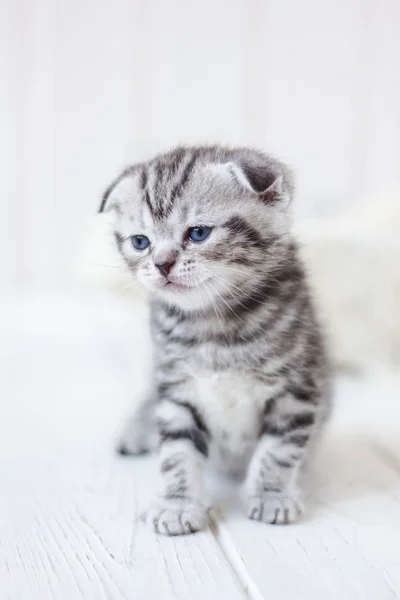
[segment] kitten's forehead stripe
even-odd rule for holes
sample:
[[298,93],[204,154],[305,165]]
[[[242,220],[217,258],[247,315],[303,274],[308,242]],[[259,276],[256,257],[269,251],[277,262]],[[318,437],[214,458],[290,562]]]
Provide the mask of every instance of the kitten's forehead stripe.
[[151,214],[153,214],[153,208],[151,204],[150,199],[148,188],[148,176],[147,167],[144,165],[142,168],[140,179],[140,188],[143,195],[144,200],[149,209]]
[[147,175],[148,179],[147,188],[147,197],[145,197],[145,200],[148,205],[151,214],[154,219],[157,214],[159,209],[157,205],[157,198],[156,193],[158,181],[158,174],[156,168],[154,168],[154,165],[147,165]]
[[160,162],[156,162],[154,166],[154,171],[153,196],[155,203],[156,208],[155,213],[156,218],[162,219],[164,215],[164,205],[167,185],[168,179],[171,173],[171,164],[164,164]]
[[184,168],[179,181],[175,183],[174,187],[172,189],[170,197],[169,202],[166,208],[166,214],[168,215],[172,210],[175,202],[178,196],[182,193],[186,186],[192,172],[196,164],[197,158],[196,152],[189,159]]
[[[170,215],[174,206],[176,200],[183,192],[196,165],[197,157],[197,152],[189,152],[187,149],[178,149],[175,153],[166,156],[158,157],[151,163],[144,167],[144,173],[146,170],[146,185],[142,186],[144,197],[153,218],[157,220],[161,220]],[[148,178],[148,171],[151,171],[152,177]],[[167,189],[172,186],[171,192]]]

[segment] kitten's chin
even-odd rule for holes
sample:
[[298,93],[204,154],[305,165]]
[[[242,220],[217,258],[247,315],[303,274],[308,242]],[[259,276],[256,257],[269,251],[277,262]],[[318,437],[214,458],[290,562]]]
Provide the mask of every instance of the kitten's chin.
[[180,284],[170,283],[163,287],[153,291],[156,296],[168,304],[185,311],[204,311],[210,306],[210,297],[204,288],[198,287],[190,287]]

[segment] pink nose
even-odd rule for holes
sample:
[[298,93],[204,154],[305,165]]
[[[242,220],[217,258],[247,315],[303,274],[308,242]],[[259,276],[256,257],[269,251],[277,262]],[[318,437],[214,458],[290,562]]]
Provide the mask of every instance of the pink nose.
[[175,263],[173,262],[168,262],[164,263],[156,263],[155,265],[156,267],[164,277],[168,277],[168,275],[171,269]]

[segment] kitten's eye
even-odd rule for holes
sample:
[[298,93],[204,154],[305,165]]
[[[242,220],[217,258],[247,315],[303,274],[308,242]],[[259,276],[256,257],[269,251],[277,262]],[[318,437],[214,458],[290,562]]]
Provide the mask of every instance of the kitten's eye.
[[207,226],[196,226],[194,227],[189,229],[188,234],[189,239],[195,242],[201,242],[203,241],[210,235],[212,228]]
[[146,236],[142,235],[135,235],[131,237],[133,247],[140,251],[145,250],[150,245],[150,241]]

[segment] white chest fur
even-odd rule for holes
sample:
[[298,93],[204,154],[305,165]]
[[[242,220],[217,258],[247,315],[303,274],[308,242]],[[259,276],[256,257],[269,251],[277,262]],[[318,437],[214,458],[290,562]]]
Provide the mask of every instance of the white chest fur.
[[196,392],[196,401],[201,412],[204,416],[212,436],[210,451],[210,458],[230,471],[241,471],[247,462],[254,447],[258,434],[260,424],[259,420],[260,410],[265,400],[265,386],[243,373],[236,373],[232,371],[216,372],[205,371],[197,374],[195,378]]

